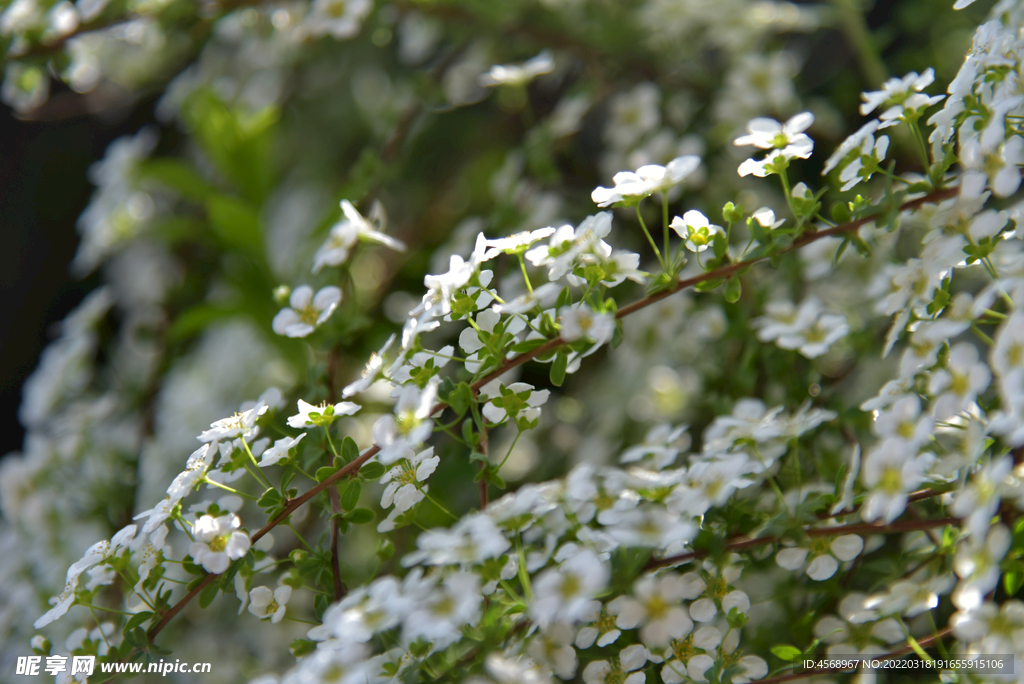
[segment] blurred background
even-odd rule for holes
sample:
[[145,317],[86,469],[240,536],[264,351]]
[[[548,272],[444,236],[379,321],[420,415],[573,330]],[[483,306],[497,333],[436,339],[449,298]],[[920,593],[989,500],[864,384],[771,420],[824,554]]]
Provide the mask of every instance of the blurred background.
[[100,282],[96,275],[80,280],[72,278],[67,269],[77,247],[76,220],[87,204],[94,188],[87,178],[87,168],[102,157],[107,145],[119,136],[135,133],[140,127],[153,120],[151,100],[144,100],[127,109],[117,109],[100,115],[63,113],[49,120],[20,121],[6,105],[0,111],[0,317],[0,458],[21,446],[24,432],[16,416],[23,382],[38,363],[43,348],[55,337],[54,326]]

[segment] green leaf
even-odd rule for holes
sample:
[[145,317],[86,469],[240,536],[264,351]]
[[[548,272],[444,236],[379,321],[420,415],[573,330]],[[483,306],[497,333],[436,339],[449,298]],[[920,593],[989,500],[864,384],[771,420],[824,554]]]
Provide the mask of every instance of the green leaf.
[[770,649],[771,653],[782,660],[787,661],[794,661],[802,655],[802,651],[794,646],[788,645],[778,645]]
[[350,483],[344,494],[341,498],[341,506],[344,510],[349,511],[353,510],[357,506],[361,493],[361,481],[358,479],[353,479]]
[[299,658],[316,650],[316,642],[308,639],[296,639],[290,643],[289,649],[291,653],[295,658]]
[[573,299],[571,289],[567,286],[562,289],[557,298],[555,307],[557,311],[559,308],[571,306]]
[[1024,583],[1024,564],[1016,560],[1010,563],[1010,568],[1006,570],[1003,576],[1003,580],[1005,591],[1008,596],[1014,596],[1021,588]]
[[341,457],[348,463],[350,463],[359,457],[359,450],[358,446],[352,437],[346,436],[342,441],[340,453]]
[[371,480],[377,480],[384,475],[387,470],[385,466],[380,463],[375,461],[367,462],[360,468],[359,473],[362,478],[368,481]]
[[246,201],[224,195],[210,195],[206,201],[207,213],[211,228],[216,235],[226,246],[253,253],[262,258],[262,230],[256,209]]
[[152,180],[176,192],[186,198],[203,202],[212,191],[209,185],[190,164],[181,160],[172,158],[153,158],[140,163],[138,167],[139,180]]
[[364,508],[356,508],[346,515],[345,518],[349,523],[360,525],[369,523],[373,521],[375,517],[374,513],[370,509]]
[[737,277],[733,277],[727,282],[724,297],[727,302],[734,303],[738,301],[742,293],[742,287],[740,279]]
[[726,281],[722,278],[714,278],[695,284],[694,289],[699,292],[709,292],[717,288]]
[[318,469],[314,474],[317,482],[322,482],[338,471],[332,466],[325,466]]
[[209,606],[217,595],[219,588],[216,582],[212,582],[204,588],[200,594],[199,601],[199,605],[201,608],[205,608]]
[[201,304],[194,307],[187,309],[176,317],[168,330],[168,334],[171,339],[176,341],[192,337],[203,330],[212,323],[237,314],[239,310],[232,307],[217,306],[206,304]]
[[459,417],[465,414],[473,400],[472,390],[467,383],[463,382],[458,384],[449,395],[448,404]]
[[275,489],[269,487],[257,501],[257,505],[262,508],[272,508],[280,505],[283,501],[279,492]]
[[122,634],[127,634],[133,631],[136,627],[140,627],[145,622],[151,618],[155,614],[150,611],[143,611],[136,614],[130,618],[122,629]]
[[560,351],[557,355],[552,365],[550,372],[550,379],[553,385],[560,387],[563,383],[566,375],[568,360],[568,356],[564,351]]

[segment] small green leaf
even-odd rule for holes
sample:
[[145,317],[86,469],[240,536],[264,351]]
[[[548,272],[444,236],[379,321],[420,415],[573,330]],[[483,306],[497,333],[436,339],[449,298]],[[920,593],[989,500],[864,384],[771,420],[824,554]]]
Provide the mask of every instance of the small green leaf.
[[360,468],[359,473],[362,478],[366,480],[377,480],[384,475],[386,471],[386,467],[380,463],[375,461],[367,462]]
[[353,479],[341,498],[341,506],[344,510],[349,511],[353,510],[357,506],[361,493],[361,481],[357,479]]
[[211,229],[226,246],[254,253],[262,258],[262,228],[256,211],[248,202],[224,195],[213,195],[207,198],[206,207]]
[[257,505],[262,508],[272,508],[282,504],[282,499],[280,493],[275,489],[269,487],[257,501]]
[[323,466],[314,473],[315,477],[318,482],[322,482],[338,471],[332,466]]
[[794,661],[802,655],[802,651],[794,646],[788,645],[778,645],[770,649],[771,653],[782,660],[787,661]]
[[345,518],[349,523],[360,525],[369,523],[373,521],[375,517],[374,513],[370,509],[364,508],[356,508],[346,515]]
[[470,387],[467,383],[463,382],[458,384],[449,395],[448,404],[457,415],[461,416],[466,413],[472,400],[472,391]]
[[730,303],[734,303],[738,301],[742,293],[742,287],[740,279],[737,277],[733,277],[727,282],[724,295],[725,300]]
[[560,387],[563,383],[566,375],[568,360],[568,356],[564,351],[560,351],[557,355],[552,365],[550,372],[550,379],[553,385]]
[[201,608],[205,608],[209,606],[217,595],[219,588],[216,582],[212,582],[204,588],[200,594],[199,601],[199,605]]
[[290,652],[295,658],[299,658],[316,650],[316,644],[314,641],[307,639],[297,639],[292,641],[289,647]]
[[1008,596],[1014,596],[1021,588],[1024,583],[1024,565],[1019,561],[1012,561],[1011,568],[1006,570],[1003,579],[1004,587]]
[[144,611],[137,613],[129,619],[123,628],[121,633],[126,634],[132,632],[135,628],[140,626],[154,615],[154,613],[149,611]]
[[723,278],[714,278],[695,284],[694,289],[700,292],[709,292],[717,288],[725,282]]
[[185,198],[202,201],[212,192],[208,184],[191,165],[181,160],[172,158],[154,158],[139,163],[138,172],[141,180],[152,180],[178,193]]
[[557,298],[556,303],[556,310],[561,308],[570,306],[573,302],[572,292],[568,286],[562,289]]
[[359,450],[358,446],[352,437],[346,436],[342,441],[340,454],[347,464],[359,457]]

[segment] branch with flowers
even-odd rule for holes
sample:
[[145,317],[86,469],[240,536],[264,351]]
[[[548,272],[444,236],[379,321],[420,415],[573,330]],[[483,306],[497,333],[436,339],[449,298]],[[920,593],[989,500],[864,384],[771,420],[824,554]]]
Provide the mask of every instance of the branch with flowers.
[[[812,29],[802,8],[783,8],[742,40],[712,17],[692,43],[732,64],[713,84],[673,67],[643,83],[624,82],[618,42],[577,36],[547,45],[545,21],[607,37],[643,27],[644,64],[659,71],[694,21],[669,22],[676,5],[651,1],[641,9],[510,5],[495,16],[479,7],[425,8],[316,1],[211,13],[212,34],[195,69],[179,77],[160,105],[196,147],[180,156],[154,156],[154,132],[119,141],[92,172],[101,188],[83,219],[78,271],[101,268],[111,284],[71,315],[26,393],[27,452],[4,465],[0,546],[33,533],[51,548],[31,594],[59,592],[20,629],[38,656],[94,655],[103,663],[147,660],[208,647],[231,630],[283,646],[239,657],[238,672],[256,682],[545,681],[581,679],[588,684],[780,682],[825,673],[798,665],[817,653],[930,657],[1003,653],[1021,667],[1024,506],[1024,383],[1023,256],[1017,231],[1024,100],[1020,96],[1022,10],[1006,0],[981,28],[945,95],[928,94],[938,76],[929,68],[861,93],[863,124],[820,163],[813,151],[839,124],[820,107],[759,103],[749,112],[736,92],[762,61],[793,85],[769,32]],[[2,32],[15,31],[6,96],[26,107],[42,98],[41,74],[57,73],[74,87],[126,42],[176,32],[125,13],[146,8],[101,8],[125,36],[45,33],[68,7],[35,16],[24,1],[0,14]],[[65,558],[75,524],[48,528],[49,520],[89,519],[99,508],[54,493],[62,478],[112,481],[140,393],[153,408],[141,448],[134,442],[132,511],[152,505],[77,556]],[[507,48],[523,60],[500,64],[502,26],[541,27],[515,32],[531,49]],[[334,110],[352,113],[366,142],[317,119]],[[601,211],[587,216],[578,186],[596,166],[590,199]],[[289,157],[289,141],[312,139],[323,141]],[[329,75],[338,68],[350,83],[342,97]],[[66,54],[76,67],[30,61]],[[458,16],[457,26],[437,22],[434,11]],[[145,344],[158,320],[159,349]],[[977,676],[946,671],[946,682]]]

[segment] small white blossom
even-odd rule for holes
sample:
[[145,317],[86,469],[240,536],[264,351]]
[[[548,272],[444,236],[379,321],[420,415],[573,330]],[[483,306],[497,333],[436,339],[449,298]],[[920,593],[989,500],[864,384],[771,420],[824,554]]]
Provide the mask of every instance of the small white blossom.
[[240,530],[240,519],[234,513],[216,517],[204,514],[193,526],[192,531],[195,541],[190,545],[189,554],[195,563],[200,565],[210,573],[219,574],[227,570],[232,560],[236,560],[246,555],[250,548],[249,536]]
[[884,83],[880,91],[867,92],[860,94],[864,101],[860,108],[860,114],[866,115],[880,107],[885,108],[879,117],[881,121],[879,129],[895,125],[908,116],[908,110],[912,115],[944,99],[944,95],[930,97],[920,92],[934,81],[934,70],[929,68],[920,76],[914,71],[901,78],[891,78]]
[[600,314],[593,312],[586,304],[580,303],[569,307],[562,307],[559,311],[559,319],[561,327],[560,335],[567,343],[585,338],[594,342],[599,346],[608,343],[614,335],[616,324],[614,314]]
[[521,65],[495,65],[488,72],[481,75],[479,81],[482,86],[489,87],[504,85],[523,87],[538,76],[552,72],[555,66],[553,56],[549,50],[544,50]]
[[342,200],[341,205],[345,218],[331,227],[328,238],[314,255],[313,273],[317,273],[325,266],[337,266],[348,260],[352,249],[360,240],[381,244],[397,251],[405,251],[406,247],[403,243],[387,235],[382,232],[385,219],[382,206],[379,202],[374,205],[373,215],[376,219],[377,227],[361,215],[348,200]]
[[692,155],[687,155],[673,159],[665,166],[651,164],[642,166],[634,172],[622,171],[613,176],[614,188],[597,187],[592,193],[592,199],[599,207],[607,207],[620,202],[634,202],[658,192],[665,192],[681,182],[700,166],[700,158]]
[[711,246],[716,235],[724,233],[722,227],[710,223],[706,216],[696,210],[688,210],[682,217],[676,216],[672,219],[670,226],[685,242],[686,248],[695,253],[703,252]]
[[297,438],[285,437],[276,441],[273,446],[264,451],[258,465],[264,467],[274,465],[287,458],[290,450],[296,446],[305,437],[307,433],[302,433]]
[[555,568],[550,568],[539,575],[533,583],[534,600],[530,607],[534,619],[543,627],[555,621],[563,621],[574,622],[583,616],[594,596],[604,589],[609,579],[609,570],[593,551],[584,548]]
[[289,300],[290,306],[283,309],[273,318],[272,327],[275,333],[294,338],[306,337],[331,316],[342,299],[341,289],[333,286],[327,286],[314,293],[310,286],[300,286],[293,291]]
[[285,584],[272,591],[266,586],[255,587],[249,592],[250,600],[248,607],[249,612],[262,620],[269,619],[273,623],[279,623],[284,617],[287,605],[293,589]]
[[330,426],[338,417],[355,414],[361,407],[351,402],[342,402],[332,405],[325,402],[319,405],[312,405],[299,398],[297,402],[299,413],[289,417],[287,422],[290,427],[300,429],[316,426],[325,427]]

